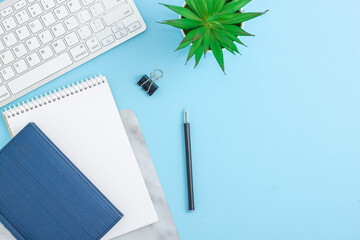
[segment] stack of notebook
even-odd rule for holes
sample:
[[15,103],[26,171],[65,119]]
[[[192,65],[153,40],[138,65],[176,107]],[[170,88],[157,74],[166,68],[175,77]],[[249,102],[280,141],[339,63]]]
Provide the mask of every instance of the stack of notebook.
[[[21,208],[11,216],[15,209],[7,210],[6,201],[0,203],[1,222],[19,239],[57,239],[51,237],[47,238],[31,237],[27,234],[41,234],[41,222],[51,218],[53,222],[48,234],[56,234],[55,230],[67,232],[65,221],[71,218],[78,224],[78,228],[89,233],[90,239],[110,239],[156,222],[158,219],[135,157],[119,115],[109,86],[105,77],[100,76],[46,95],[11,109],[7,109],[4,113],[4,117],[11,134],[14,138],[11,142],[21,142],[20,147],[24,152],[25,156],[15,156],[16,148],[6,147],[0,154],[0,177],[6,179],[10,174],[18,185],[14,186],[4,180],[1,184],[0,191],[14,190],[12,197],[19,191],[23,196],[16,201],[26,210],[33,206],[41,207],[44,215],[39,216],[38,221],[31,221],[32,212],[22,212]],[[45,145],[35,151],[36,147],[28,144],[37,142],[31,137],[23,142],[24,135],[28,134],[29,129],[33,129],[31,134],[40,133]],[[75,194],[76,190],[78,195],[85,192],[94,192],[93,205],[90,201],[88,209],[84,204],[89,196],[83,195],[78,202]],[[22,180],[24,171],[29,174],[28,178],[37,183],[30,189]],[[54,159],[54,164],[39,169],[33,166],[42,166],[50,154]],[[43,148],[56,150],[52,155],[48,152],[42,157],[35,155]],[[9,166],[3,165],[3,160],[12,158],[17,159],[17,166],[13,165]],[[47,181],[52,174],[44,176],[44,172],[58,171],[58,175],[54,175],[53,181]],[[58,239],[74,239],[81,232],[76,230],[73,236],[62,236]],[[35,165],[22,166],[30,159],[35,159]],[[58,186],[56,194],[48,190],[54,186]],[[67,166],[58,167],[65,163],[72,168],[72,173]],[[21,169],[21,174],[13,172],[13,169]],[[92,209],[101,209],[104,216]],[[85,216],[78,208],[89,213]],[[55,154],[62,156],[60,160],[55,158]],[[49,198],[48,203],[41,196]],[[37,195],[40,190],[43,195]],[[66,198],[62,193],[68,193]],[[26,217],[18,218],[21,214]],[[66,170],[68,175],[63,175]]]

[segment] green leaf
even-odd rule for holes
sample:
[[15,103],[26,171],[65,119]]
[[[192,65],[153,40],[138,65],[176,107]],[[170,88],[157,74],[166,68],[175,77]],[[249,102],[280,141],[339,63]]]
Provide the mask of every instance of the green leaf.
[[234,13],[238,11],[252,0],[233,0],[226,4],[220,13],[222,14],[229,13]]
[[222,20],[227,20],[232,19],[238,16],[240,13],[228,13],[224,14],[219,14],[218,18],[216,19],[217,21]]
[[202,44],[204,35],[203,37],[203,34],[200,38],[195,41],[194,42],[190,48],[187,59],[186,63],[193,57],[195,53],[200,47]]
[[228,32],[226,32],[226,36],[231,40],[240,44],[246,47],[248,47],[241,41],[240,40],[237,36],[232,33]]
[[199,48],[196,50],[195,55],[195,67],[193,68],[196,68],[199,62],[200,61],[203,54],[203,44],[201,44]]
[[216,20],[220,15],[219,13],[216,13],[214,14],[207,19],[206,22],[208,23]]
[[210,25],[212,29],[219,29],[223,31],[225,31],[224,25],[217,21],[214,21],[208,24]]
[[185,0],[186,4],[188,5],[190,9],[194,11],[194,12],[200,16],[198,11],[196,7],[195,1],[198,1],[196,0]]
[[220,12],[223,8],[226,2],[226,0],[215,0],[214,9],[214,13],[216,13]]
[[159,3],[162,5],[177,13],[186,18],[193,19],[193,20],[202,21],[202,19],[196,14],[192,11],[186,8],[172,5],[165,4]]
[[191,44],[192,41],[193,43],[193,38],[194,40],[196,34],[198,30],[198,28],[193,30],[192,30],[189,32],[188,33],[184,38],[176,50],[176,51],[184,48]]
[[219,22],[223,24],[238,24],[244,22],[262,15],[266,13],[267,11],[263,12],[257,13],[236,13],[224,14],[220,16],[217,20]]
[[209,50],[211,38],[211,29],[209,28],[207,28],[204,34],[204,55],[205,57],[208,50]]
[[225,36],[226,29],[225,29],[224,25],[220,24],[222,23],[216,22],[212,22],[211,25],[212,23],[212,28],[213,30],[218,32],[220,35]]
[[218,29],[215,29],[213,32],[214,35],[219,42],[221,46],[225,47],[227,50],[234,54],[234,49],[231,48],[232,44],[231,46],[232,41],[228,38],[224,32]]
[[214,14],[214,7],[215,1],[218,1],[216,0],[208,0],[206,1],[207,5],[207,9],[210,17],[211,16]]
[[203,27],[201,28],[199,28],[192,30],[189,32],[187,34],[176,50],[176,51],[182,49],[186,47],[199,38],[204,34],[205,30],[205,28]]
[[225,74],[225,70],[224,61],[223,52],[221,47],[219,43],[213,34],[211,38],[210,46],[213,52],[214,56],[216,59],[219,65]]
[[196,6],[196,7],[198,10],[198,14],[199,14],[201,18],[206,19],[208,16],[207,5],[205,1],[206,0],[196,0],[194,1]]
[[232,40],[231,42],[230,40],[231,49],[235,52],[239,54],[240,54],[240,53],[237,47]]
[[183,18],[185,19],[178,19],[168,20],[164,22],[160,22],[161,24],[165,24],[178,28],[182,29],[187,30],[193,29],[199,27],[203,25],[202,22],[195,20],[189,19]]
[[238,36],[255,36],[251,34],[242,29],[242,28],[235,25],[224,25],[225,30],[229,32],[233,33]]
[[228,37],[227,36],[226,31],[223,25],[220,24],[218,27],[213,29],[213,33],[216,38],[219,42],[221,46],[228,50],[230,52],[234,54],[235,54],[235,52],[239,53],[239,52],[235,44],[234,45],[234,40],[233,40]]
[[233,49],[230,49],[232,48],[228,45],[220,42],[221,47],[225,48],[226,50],[235,55],[235,51],[234,53]]

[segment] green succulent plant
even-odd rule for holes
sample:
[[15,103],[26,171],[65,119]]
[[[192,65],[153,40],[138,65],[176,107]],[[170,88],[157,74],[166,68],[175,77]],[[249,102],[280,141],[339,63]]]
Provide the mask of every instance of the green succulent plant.
[[183,29],[186,35],[176,50],[180,50],[191,44],[186,63],[195,55],[195,68],[204,54],[204,58],[208,50],[212,50],[213,54],[221,68],[225,73],[224,59],[222,47],[234,54],[239,53],[236,43],[246,46],[239,38],[239,36],[254,36],[241,28],[241,23],[265,14],[268,11],[262,12],[248,12],[244,13],[238,11],[252,0],[186,0],[186,6],[182,7],[165,4],[161,4],[182,16],[180,19],[167,20],[160,23],[169,25],[179,29]]

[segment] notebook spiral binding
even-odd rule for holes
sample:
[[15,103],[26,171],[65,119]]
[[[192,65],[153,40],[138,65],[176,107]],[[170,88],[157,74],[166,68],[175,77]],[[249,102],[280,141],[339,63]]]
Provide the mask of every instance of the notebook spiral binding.
[[31,100],[23,101],[22,104],[18,103],[18,106],[14,105],[5,110],[4,114],[8,118],[14,117],[23,113],[46,105],[56,101],[60,101],[62,99],[70,96],[99,85],[106,82],[106,77],[101,75],[98,76],[87,78],[78,82],[70,84],[66,87],[60,88],[51,92],[51,90],[48,94],[40,95],[39,97],[35,97],[35,99],[31,98]]

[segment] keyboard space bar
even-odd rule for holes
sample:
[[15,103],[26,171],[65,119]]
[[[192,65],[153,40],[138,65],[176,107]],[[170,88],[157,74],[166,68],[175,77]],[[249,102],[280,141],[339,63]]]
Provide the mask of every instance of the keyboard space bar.
[[9,82],[8,85],[12,93],[16,94],[29,87],[48,77],[57,72],[65,68],[73,63],[68,53],[66,52],[48,61],[19,77]]

